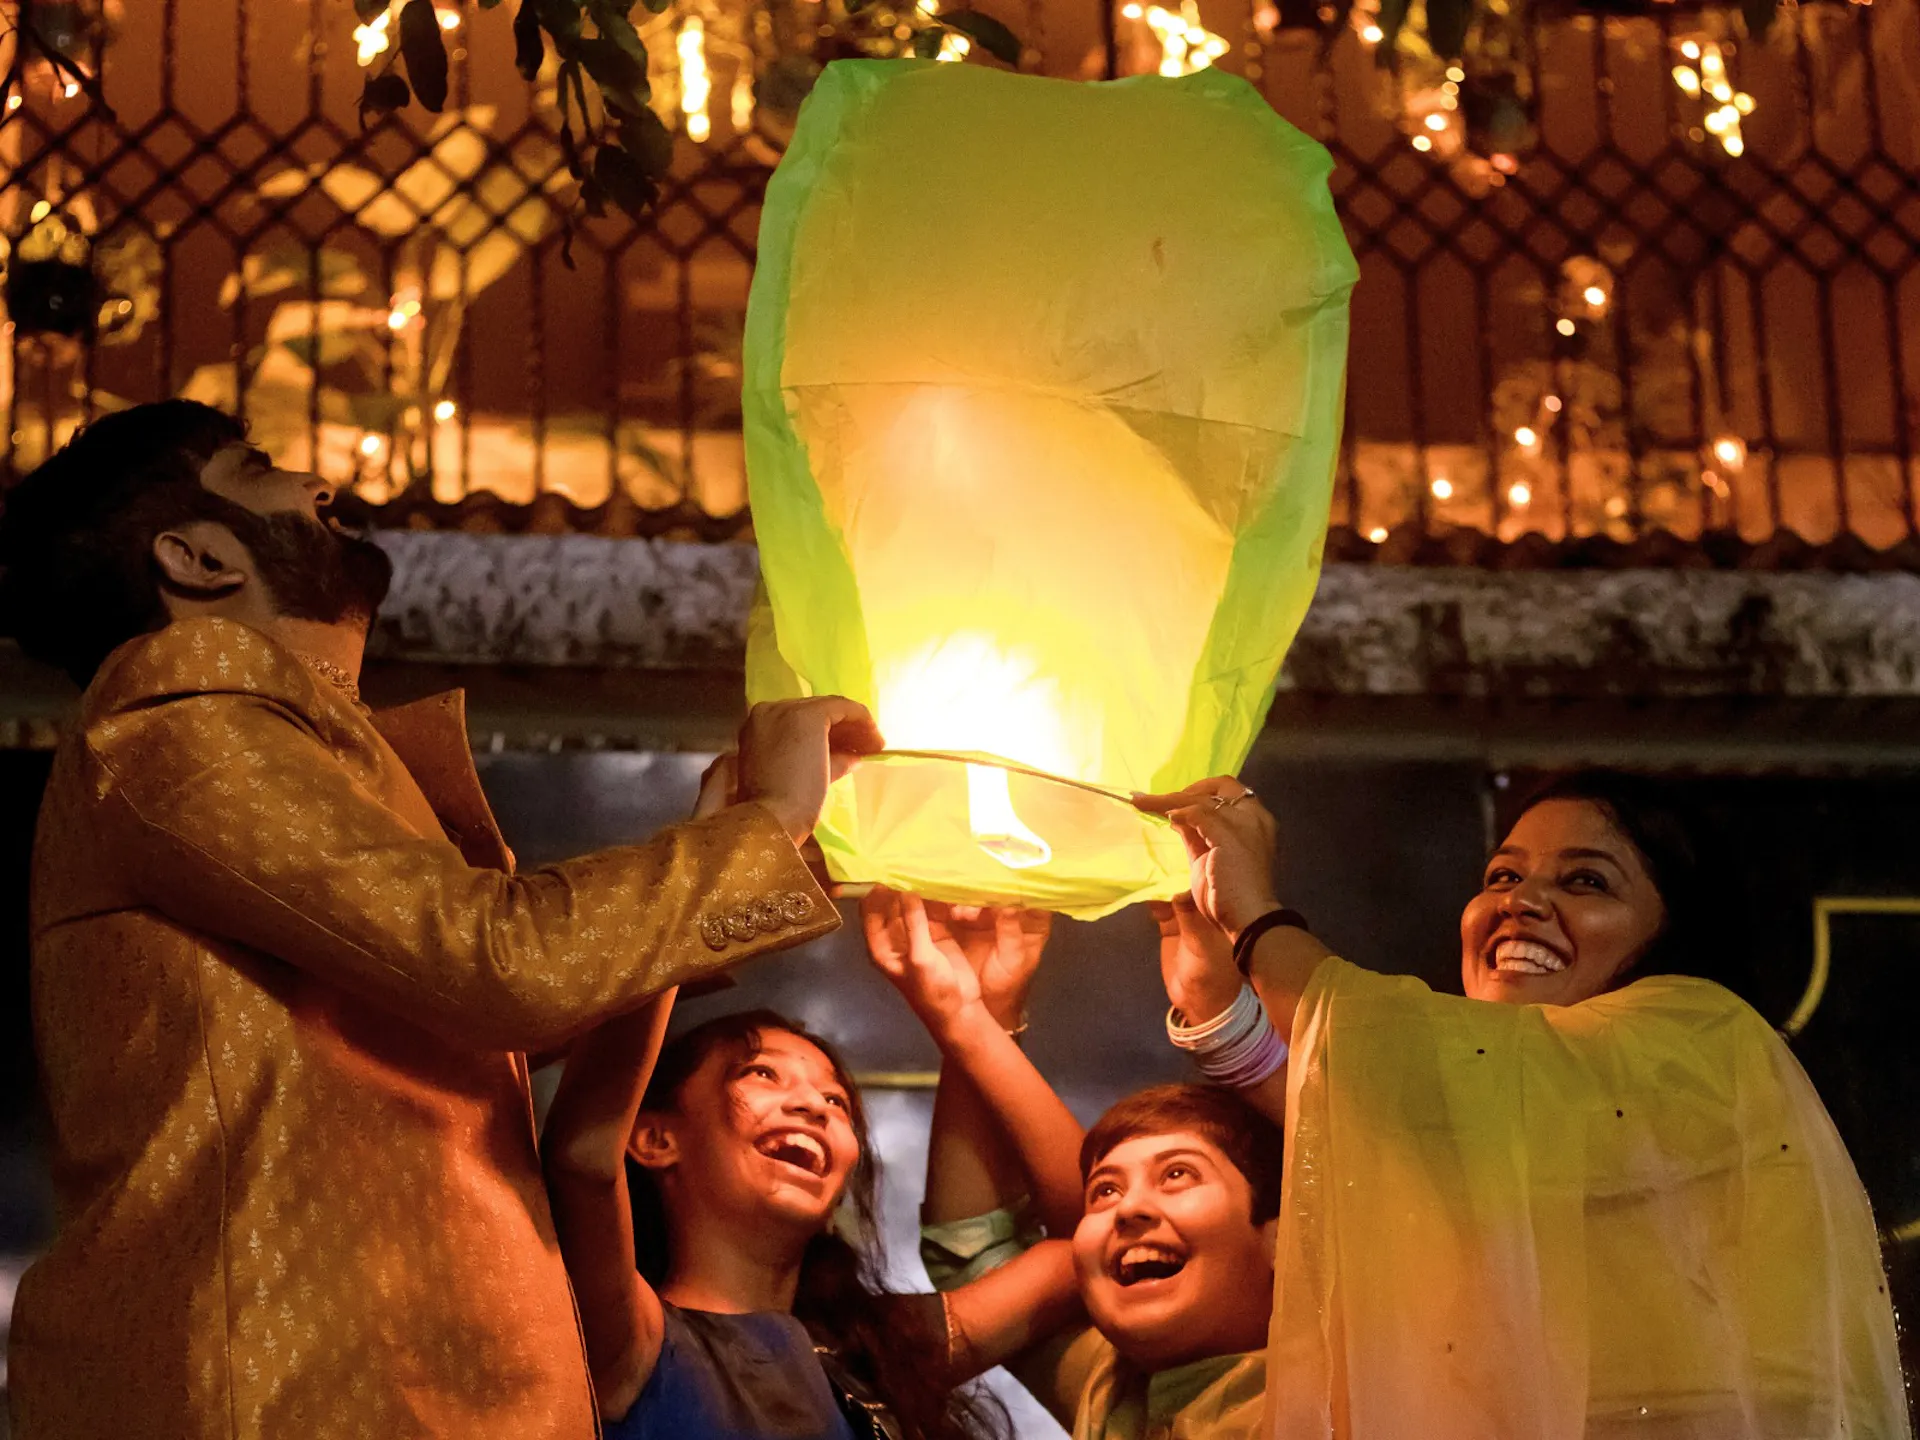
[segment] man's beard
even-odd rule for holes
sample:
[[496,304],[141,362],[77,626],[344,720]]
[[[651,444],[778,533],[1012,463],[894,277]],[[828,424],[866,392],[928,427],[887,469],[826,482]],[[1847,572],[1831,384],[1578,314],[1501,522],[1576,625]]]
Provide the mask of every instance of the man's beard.
[[294,510],[261,516],[237,507],[226,523],[247,548],[277,612],[287,618],[337,625],[353,621],[369,624],[387,594],[392,580],[392,561],[385,551],[373,542],[333,530],[321,522]]

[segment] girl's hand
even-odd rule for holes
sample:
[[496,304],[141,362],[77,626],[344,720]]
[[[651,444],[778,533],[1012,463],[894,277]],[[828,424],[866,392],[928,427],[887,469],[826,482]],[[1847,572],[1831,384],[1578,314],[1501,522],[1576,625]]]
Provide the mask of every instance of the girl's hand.
[[1201,1024],[1224,1013],[1236,1000],[1243,982],[1234,964],[1232,945],[1222,930],[1201,914],[1189,895],[1170,902],[1154,902],[1149,907],[1160,932],[1160,959],[1163,981],[1170,1005],[1179,1010],[1189,1025]]
[[926,904],[920,897],[876,886],[861,900],[860,911],[871,960],[895,986],[938,1041],[972,1013],[984,1010],[980,978],[962,947],[945,925],[937,925],[930,919]]
[[949,906],[936,904],[929,906],[930,920],[936,932],[943,926],[976,971],[985,1008],[1002,1027],[1017,1031],[1025,1024],[1028,993],[1050,933],[1052,918],[1049,912],[1009,907]]

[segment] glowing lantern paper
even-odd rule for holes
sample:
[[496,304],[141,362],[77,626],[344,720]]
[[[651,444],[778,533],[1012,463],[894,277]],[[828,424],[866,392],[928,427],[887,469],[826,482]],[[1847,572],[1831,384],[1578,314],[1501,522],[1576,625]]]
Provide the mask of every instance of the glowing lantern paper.
[[1238,769],[1263,719],[1279,664],[1316,586],[1338,438],[1353,261],[1329,200],[1327,152],[1275,115],[1247,83],[1216,70],[1088,85],[932,62],[836,62],[817,83],[767,195],[747,326],[744,406],[752,503],[767,595],[750,633],[749,697],[841,692],[873,706],[891,749],[836,785],[818,834],[832,873],[952,900],[1018,900],[1086,917],[1186,888],[1184,847],[1166,826],[1133,810],[1125,796]]

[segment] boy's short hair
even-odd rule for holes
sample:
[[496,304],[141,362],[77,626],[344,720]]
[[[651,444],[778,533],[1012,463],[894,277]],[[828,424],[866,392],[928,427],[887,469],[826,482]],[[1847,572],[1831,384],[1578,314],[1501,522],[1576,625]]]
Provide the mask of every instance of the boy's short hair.
[[1201,1136],[1217,1147],[1246,1179],[1252,1192],[1252,1221],[1257,1227],[1279,1214],[1284,1164],[1284,1138],[1281,1129],[1232,1090],[1218,1085],[1168,1084],[1145,1089],[1114,1104],[1085,1134],[1079,1157],[1083,1182],[1106,1155],[1123,1142],[1142,1136],[1187,1131]]

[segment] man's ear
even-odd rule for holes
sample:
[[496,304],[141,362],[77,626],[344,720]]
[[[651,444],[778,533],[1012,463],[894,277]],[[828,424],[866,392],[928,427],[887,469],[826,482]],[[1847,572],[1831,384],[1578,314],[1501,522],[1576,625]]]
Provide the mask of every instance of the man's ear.
[[672,1129],[660,1115],[641,1113],[627,1144],[626,1152],[635,1162],[652,1171],[663,1171],[672,1167],[679,1160],[677,1139]]
[[152,554],[166,587],[189,598],[212,600],[241,588],[251,576],[241,565],[245,551],[230,529],[216,521],[195,520],[159,533],[152,543]]

